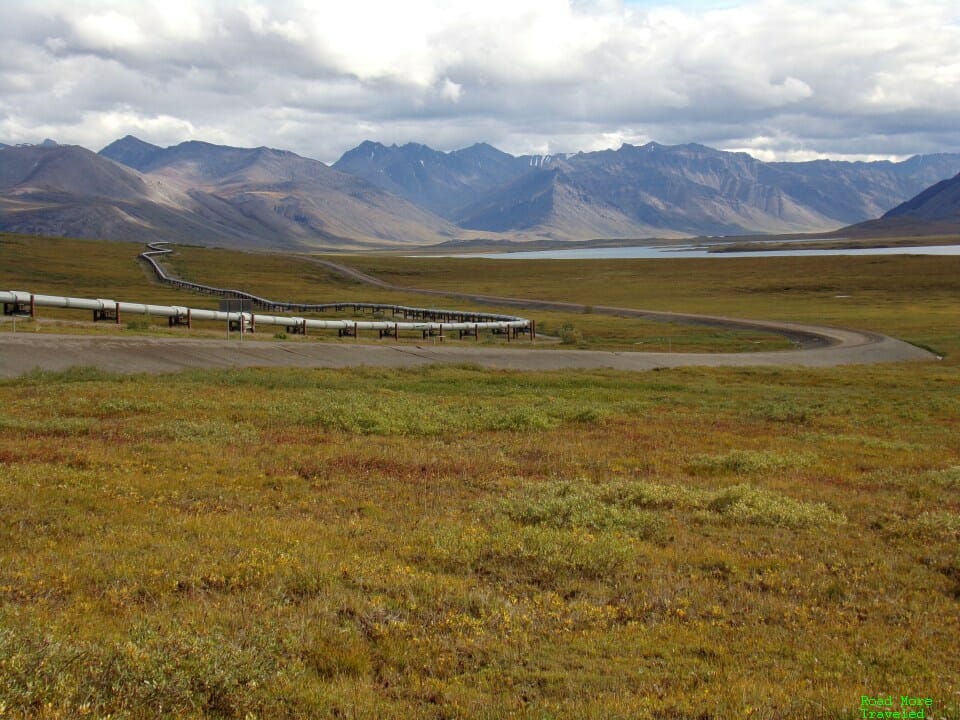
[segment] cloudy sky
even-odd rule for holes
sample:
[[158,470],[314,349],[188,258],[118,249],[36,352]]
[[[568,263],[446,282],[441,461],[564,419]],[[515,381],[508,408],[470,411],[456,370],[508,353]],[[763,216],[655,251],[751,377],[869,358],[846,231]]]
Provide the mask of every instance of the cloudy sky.
[[96,149],[128,133],[163,146],[191,139],[243,146],[269,145],[330,162],[366,138],[388,143],[419,142],[447,151],[483,140],[515,154],[593,150],[652,140],[666,144],[693,142],[749,152],[762,159],[903,157],[918,153],[960,150],[960,2],[949,0],[331,0],[0,0],[0,143],[38,142],[47,137]]

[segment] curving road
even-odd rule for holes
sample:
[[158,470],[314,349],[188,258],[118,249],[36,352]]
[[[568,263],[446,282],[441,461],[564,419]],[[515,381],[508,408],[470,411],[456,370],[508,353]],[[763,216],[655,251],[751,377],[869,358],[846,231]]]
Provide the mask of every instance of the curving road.
[[[490,368],[528,370],[589,369],[607,368],[634,371],[687,366],[790,366],[823,367],[852,364],[929,361],[937,359],[933,353],[893,338],[871,332],[798,324],[599,306],[592,306],[592,312],[731,328],[763,330],[784,335],[800,345],[795,350],[749,353],[658,353],[536,349],[524,343],[522,347],[445,346],[433,344],[401,345],[346,343],[261,342],[24,333],[0,333],[0,377],[15,377],[35,369],[58,371],[77,366],[94,366],[110,372],[172,372],[188,368],[270,367],[339,368],[358,366],[412,367],[440,363],[468,363]],[[463,298],[478,302],[524,308],[583,312],[584,305],[412,288],[395,286],[344,265],[324,260],[310,259],[353,279],[387,289]]]

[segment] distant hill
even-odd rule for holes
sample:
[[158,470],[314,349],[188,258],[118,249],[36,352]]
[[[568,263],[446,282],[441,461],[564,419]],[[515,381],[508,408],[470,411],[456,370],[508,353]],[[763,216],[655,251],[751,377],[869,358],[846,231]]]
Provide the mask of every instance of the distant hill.
[[351,238],[374,243],[423,244],[437,242],[453,236],[458,229],[424,209],[349,174],[339,172],[318,161],[301,157],[291,152],[266,148],[235,148],[191,140],[163,150],[129,137],[106,148],[100,153],[107,157],[128,158],[147,176],[160,179],[189,193],[212,213],[222,212],[224,202],[246,219],[261,224],[267,237],[277,237],[307,244],[341,244]]
[[448,219],[455,220],[461,208],[477,201],[489,193],[503,187],[530,170],[525,158],[517,158],[484,143],[478,143],[467,148],[447,153],[434,150],[424,145],[410,143],[402,146],[385,146],[376,142],[366,141],[342,156],[333,166],[337,170],[350,173]]
[[884,214],[881,218],[851,226],[840,232],[847,235],[916,236],[960,233],[960,173],[952,178],[938,182]]
[[784,185],[785,189],[803,199],[806,204],[845,222],[853,222],[877,217],[931,185],[960,171],[960,155],[947,153],[915,156],[897,163],[887,161],[867,162],[842,162],[823,160],[801,163],[771,163],[772,167],[797,179],[800,185]]
[[191,141],[165,150],[129,136],[109,145],[100,156],[77,146],[3,148],[0,152],[0,228],[11,231],[115,239],[172,239],[206,244],[257,247],[311,248],[440,242],[452,236],[457,229],[438,217],[353,176],[337,172],[319,162],[279,150],[232,148]]
[[[786,232],[813,227],[829,227],[831,221],[796,202],[775,185],[765,184],[759,178],[764,164],[744,154],[726,153],[697,145],[669,147],[651,143],[641,147],[625,145],[619,149],[554,158],[531,172],[542,175],[553,172],[553,198],[549,212],[542,225],[555,235],[562,235],[570,225],[595,223],[595,219],[603,219],[597,230],[604,230],[612,223],[620,228],[619,235],[708,235],[735,234],[746,228],[761,232]],[[472,214],[463,220],[470,224],[477,215]]]
[[203,238],[210,244],[257,244],[254,237],[237,238],[235,234],[223,230],[198,213],[195,201],[187,194],[76,146],[19,146],[0,149],[0,229],[5,231],[57,236],[152,240],[170,239],[191,240]]
[[143,141],[131,135],[127,135],[123,138],[116,140],[101,150],[98,154],[130,168],[143,172],[147,170],[152,159],[163,153],[163,148]]
[[906,217],[912,218],[922,222],[941,222],[960,223],[960,174],[951,178],[940,182],[928,188],[913,198],[892,209],[884,215],[883,219]]
[[28,145],[6,148],[0,156],[0,191],[23,198],[41,199],[51,195],[70,195],[84,198],[99,197],[128,201],[156,199],[153,187],[139,174],[104,160],[90,151],[78,146],[54,146]]
[[[31,147],[35,146],[40,147],[57,147],[58,143],[52,139],[46,138],[40,144],[28,143],[22,143],[17,146],[24,147]],[[0,142],[0,149],[7,147],[11,147],[12,145],[6,143]]]
[[803,163],[764,163],[742,153],[730,153],[695,144],[664,146],[656,143],[574,155],[513,157],[484,144],[445,154],[422,145],[386,146],[368,141],[348,152],[334,165],[450,219],[463,228],[501,232],[521,231],[562,238],[623,237],[824,231],[877,216],[934,182],[960,171],[960,154],[917,156],[901,163],[816,161]]
[[640,237],[685,235],[684,231],[646,223],[642,219],[632,218],[612,203],[595,200],[591,195],[566,169],[552,168],[537,172],[529,172],[503,188],[489,195],[481,201],[463,209],[460,214],[460,226],[507,233],[518,230],[553,237],[569,239],[603,237]]

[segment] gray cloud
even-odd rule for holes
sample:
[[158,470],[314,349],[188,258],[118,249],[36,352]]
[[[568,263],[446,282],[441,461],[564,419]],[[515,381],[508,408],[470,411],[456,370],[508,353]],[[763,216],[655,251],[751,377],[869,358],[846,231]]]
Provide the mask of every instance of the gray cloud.
[[242,145],[272,145],[330,162],[363,139],[422,142],[445,150],[484,140],[512,152],[560,152],[616,147],[622,142],[698,142],[772,158],[895,156],[960,149],[956,112],[960,105],[960,27],[954,0],[848,0],[840,10],[822,1],[744,0],[728,8],[639,6],[608,0],[488,0],[482,3],[421,0],[393,3],[359,0],[343,3],[189,0],[4,0],[0,8],[0,142],[32,142],[47,136],[97,149],[127,132],[162,145],[193,138]]

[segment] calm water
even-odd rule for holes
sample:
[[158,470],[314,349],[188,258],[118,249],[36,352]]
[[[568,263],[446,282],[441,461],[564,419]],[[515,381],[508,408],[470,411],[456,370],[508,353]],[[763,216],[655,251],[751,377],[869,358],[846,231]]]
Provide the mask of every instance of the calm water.
[[464,254],[457,257],[479,257],[495,259],[614,259],[685,258],[713,258],[793,256],[866,255],[960,255],[960,245],[943,245],[939,246],[920,246],[905,248],[869,248],[847,249],[807,249],[717,253],[709,253],[703,246],[648,246],[605,248],[584,248],[563,250],[521,251],[515,252]]

